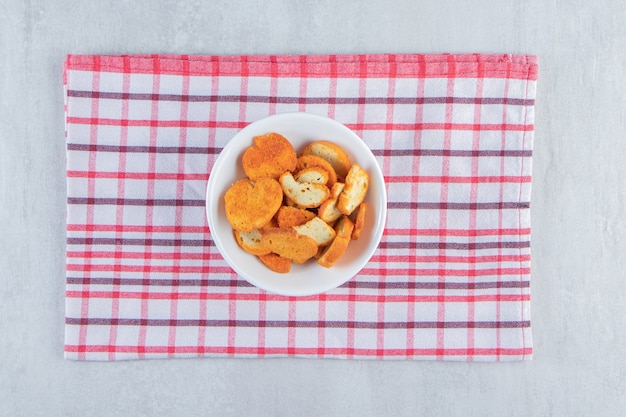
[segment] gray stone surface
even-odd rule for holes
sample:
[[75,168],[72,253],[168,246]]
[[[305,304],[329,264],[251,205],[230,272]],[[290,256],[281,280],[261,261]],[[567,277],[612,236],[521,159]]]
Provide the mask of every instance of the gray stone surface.
[[[545,0],[493,1],[280,1],[147,1],[0,0],[0,297],[0,416],[180,416],[203,415],[236,416],[310,415],[619,416],[626,412],[625,309],[626,289],[626,99],[626,4],[622,0],[576,1]],[[540,67],[537,98],[532,209],[532,308],[535,351],[533,362],[492,364],[356,361],[293,359],[249,360],[231,359],[157,360],[110,363],[80,363],[63,360],[65,191],[62,65],[66,53],[175,53],[206,54],[355,53],[425,53],[442,52],[526,53],[539,55]]]

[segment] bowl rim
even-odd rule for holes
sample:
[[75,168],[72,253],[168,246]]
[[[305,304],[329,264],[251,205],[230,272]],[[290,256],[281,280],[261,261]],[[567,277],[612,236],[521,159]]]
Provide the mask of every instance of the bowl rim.
[[[381,167],[366,143],[353,131],[343,124],[329,117],[307,112],[284,112],[275,114],[255,120],[236,132],[228,141],[215,160],[211,169],[205,192],[205,213],[210,231],[210,235],[218,251],[228,265],[242,278],[254,286],[267,292],[285,296],[307,296],[321,294],[334,289],[344,284],[358,274],[369,261],[380,244],[385,227],[387,215],[387,202],[386,187]],[[373,162],[373,172],[369,172],[370,178],[370,189],[373,182],[372,177],[376,180],[378,190],[379,202],[376,212],[376,216],[366,256],[359,256],[358,267],[352,266],[344,279],[338,280],[331,285],[319,286],[309,289],[293,290],[289,291],[269,285],[261,279],[257,279],[242,268],[233,260],[229,252],[224,246],[222,241],[224,237],[215,232],[218,228],[211,212],[211,203],[216,204],[210,200],[211,190],[219,184],[218,175],[213,175],[228,158],[232,152],[232,149],[237,147],[237,138],[245,135],[262,124],[269,123],[283,119],[289,120],[298,118],[307,119],[323,123],[332,124],[334,128],[342,130],[346,135],[351,136],[361,145],[362,151],[366,151]],[[219,195],[219,201],[222,201],[223,195]],[[250,140],[258,134],[250,135]],[[242,249],[242,255],[246,253]]]

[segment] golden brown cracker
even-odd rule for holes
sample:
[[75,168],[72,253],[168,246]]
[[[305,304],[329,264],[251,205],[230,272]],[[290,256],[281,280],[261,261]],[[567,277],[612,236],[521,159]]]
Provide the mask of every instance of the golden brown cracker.
[[314,155],[301,155],[297,160],[295,169],[296,173],[304,169],[314,167],[320,167],[327,171],[329,175],[327,185],[328,187],[332,187],[337,181],[337,175],[334,169],[330,163],[322,158],[318,156]]
[[321,167],[308,167],[310,168],[305,168],[299,171],[294,177],[298,182],[305,183],[309,183],[327,185],[329,178],[329,174],[326,170]]
[[324,246],[328,244],[332,241],[336,234],[335,230],[324,221],[318,217],[314,217],[314,218],[303,224],[302,225],[294,226],[294,228],[298,234],[308,236],[314,239],[318,246]]
[[316,216],[315,213],[305,209],[301,209],[296,207],[286,206],[281,206],[278,211],[275,217],[276,221],[278,227],[285,228],[301,225],[307,222]]
[[315,208],[320,206],[330,195],[330,191],[326,185],[321,184],[301,183],[295,180],[291,172],[286,172],[280,176],[279,181],[286,197],[293,202],[300,208]]
[[295,150],[289,141],[281,135],[277,133],[270,133],[266,135],[254,137],[255,145],[248,147],[243,155],[242,162],[243,168],[247,176],[254,181],[264,177],[268,177],[276,179],[285,171],[293,171],[296,165],[297,157]]
[[269,178],[262,178],[253,184],[247,179],[239,180],[228,189],[224,197],[226,215],[229,222],[234,229],[239,231],[248,232],[256,228],[260,228],[270,221],[281,205],[283,200],[283,194],[281,185],[276,180]]
[[289,259],[284,258],[277,254],[273,253],[258,256],[259,260],[271,270],[278,273],[286,273],[290,272],[291,262]]
[[291,260],[297,263],[302,263],[314,256],[317,252],[318,246],[315,240],[307,236],[300,235],[292,228],[273,228],[263,234],[262,244],[267,247],[273,252],[283,257]]
[[353,164],[348,173],[345,180],[345,185],[338,199],[337,205],[337,209],[347,216],[352,213],[364,199],[369,187],[369,176],[367,172],[357,164]]
[[337,223],[335,227],[336,235],[332,242],[328,245],[320,257],[317,259],[317,263],[322,266],[328,268],[332,267],[337,261],[346,251],[349,243],[351,239],[351,235],[355,224],[346,216],[343,216]]
[[352,240],[358,240],[364,225],[367,208],[367,202],[362,202],[355,211],[354,228],[351,236]]
[[254,229],[248,232],[244,232],[233,230],[236,240],[240,247],[245,250],[245,251],[254,255],[263,255],[272,252],[267,248],[263,246],[261,241],[262,237],[262,232],[258,229]]
[[346,176],[352,164],[348,154],[338,145],[332,142],[323,140],[313,142],[306,146],[301,155],[314,155],[320,157],[329,162],[334,169],[339,180],[343,180]]

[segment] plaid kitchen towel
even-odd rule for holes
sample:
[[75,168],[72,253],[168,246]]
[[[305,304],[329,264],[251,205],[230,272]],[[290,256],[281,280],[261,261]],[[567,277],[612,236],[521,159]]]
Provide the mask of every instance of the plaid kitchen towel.
[[[411,55],[371,55],[285,56],[94,56],[68,55],[64,75],[67,152],[67,249],[65,358],[80,360],[109,360],[192,357],[285,357],[489,361],[529,359],[532,353],[530,318],[530,191],[537,61],[535,56],[463,54]],[[205,191],[212,164],[229,139],[247,124],[272,114],[297,111],[329,116],[353,129],[371,149],[383,171],[388,193],[388,217],[382,241],[370,262],[342,287],[318,296],[286,297],[265,292],[248,284],[231,270],[215,248],[205,217]]]

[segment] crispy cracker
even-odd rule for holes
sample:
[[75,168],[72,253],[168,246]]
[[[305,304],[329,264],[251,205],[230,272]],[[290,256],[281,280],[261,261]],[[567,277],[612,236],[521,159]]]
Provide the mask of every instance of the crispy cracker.
[[338,145],[329,141],[317,141],[311,143],[305,147],[301,154],[302,155],[314,155],[320,157],[329,162],[334,169],[336,173],[338,180],[344,180],[352,164],[348,154]]
[[302,183],[309,183],[327,185],[329,178],[329,173],[324,168],[316,166],[302,169],[294,176],[295,180]]
[[355,212],[354,228],[352,232],[351,239],[354,240],[358,240],[364,225],[367,208],[367,202],[362,202],[358,207]]
[[369,176],[367,172],[357,164],[353,164],[350,169],[347,176],[346,176],[344,189],[339,196],[337,204],[337,209],[346,215],[350,215],[364,199],[369,186]]
[[298,234],[308,236],[314,239],[318,246],[323,246],[328,244],[332,241],[336,234],[335,230],[324,221],[318,217],[316,217],[303,224],[298,226],[294,226],[294,228]]
[[317,260],[317,263],[322,266],[328,268],[332,267],[337,261],[346,251],[351,238],[352,231],[354,227],[353,223],[347,216],[343,216],[337,223],[335,227],[336,236],[330,244],[326,248],[322,254]]
[[276,179],[285,171],[293,171],[296,165],[297,157],[295,150],[289,141],[281,135],[276,133],[270,133],[266,135],[254,137],[255,145],[248,147],[244,153],[242,159],[243,168],[247,176],[254,181],[264,177],[268,177]]
[[291,173],[292,172],[285,172],[279,179],[283,191],[286,197],[295,203],[299,208],[315,208],[320,206],[330,195],[330,191],[327,186],[321,184],[301,183],[296,181]]
[[320,167],[327,171],[329,175],[327,185],[328,187],[332,187],[337,181],[337,175],[334,169],[330,163],[322,158],[318,156],[314,155],[301,155],[297,160],[295,169],[296,173],[304,169],[314,167]]
[[272,252],[267,248],[263,246],[261,241],[262,237],[262,232],[258,229],[254,229],[248,232],[244,232],[233,230],[236,240],[240,247],[245,250],[245,251],[254,255],[263,255]]
[[247,179],[243,179],[238,181],[229,188],[224,196],[226,216],[233,229],[240,231],[247,232],[263,226],[270,221],[281,205],[283,200],[283,194],[281,185],[275,180],[270,178],[262,178],[253,184]]
[[284,258],[277,254],[273,253],[258,256],[259,260],[271,270],[278,273],[286,273],[290,272],[291,262],[289,259]]
[[262,240],[262,244],[270,249],[274,253],[298,263],[302,263],[314,256],[317,252],[318,246],[315,240],[307,236],[300,235],[292,228],[274,228],[264,232]]
[[295,207],[287,206],[281,206],[278,211],[275,217],[277,225],[277,227],[285,228],[302,225],[310,220],[316,216],[313,212]]

